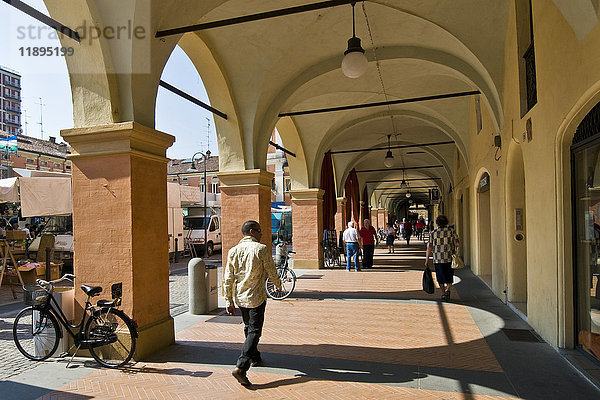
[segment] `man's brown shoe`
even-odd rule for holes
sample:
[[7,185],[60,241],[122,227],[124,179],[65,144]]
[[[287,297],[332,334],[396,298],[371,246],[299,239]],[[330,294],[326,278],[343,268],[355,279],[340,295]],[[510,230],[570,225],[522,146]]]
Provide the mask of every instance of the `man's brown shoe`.
[[246,372],[238,368],[237,368],[232,371],[232,375],[237,379],[240,384],[246,387],[250,386],[252,385],[250,381],[248,379],[246,375]]

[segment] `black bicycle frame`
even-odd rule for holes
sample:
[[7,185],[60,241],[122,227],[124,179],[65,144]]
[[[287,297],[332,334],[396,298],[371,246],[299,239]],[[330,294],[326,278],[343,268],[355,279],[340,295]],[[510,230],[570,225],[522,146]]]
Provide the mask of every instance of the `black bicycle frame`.
[[[87,312],[92,308],[91,304],[89,301],[89,296],[85,304],[85,310],[82,316],[80,323],[76,325],[71,324],[58,304],[53,295],[53,293],[46,292],[49,297],[45,304],[40,306],[34,306],[34,309],[38,309],[39,311],[52,313],[59,322],[61,324],[74,340],[77,345],[83,341],[83,334]],[[62,338],[63,336],[62,330],[59,330],[59,337]],[[78,333],[73,333],[72,329],[76,329],[79,328]]]

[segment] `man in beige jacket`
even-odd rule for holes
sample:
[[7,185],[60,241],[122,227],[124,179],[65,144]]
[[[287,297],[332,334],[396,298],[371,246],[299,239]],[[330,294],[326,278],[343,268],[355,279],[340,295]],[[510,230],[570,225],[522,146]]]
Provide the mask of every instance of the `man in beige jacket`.
[[235,246],[229,250],[224,275],[223,288],[228,314],[233,316],[235,312],[234,298],[241,311],[244,323],[244,332],[246,337],[241,354],[232,375],[244,386],[252,385],[245,374],[251,366],[259,366],[262,360],[257,347],[262,331],[267,296],[265,282],[268,277],[280,291],[281,283],[272,256],[266,245],[259,243],[262,233],[259,223],[255,221],[246,221],[242,227],[243,239]]

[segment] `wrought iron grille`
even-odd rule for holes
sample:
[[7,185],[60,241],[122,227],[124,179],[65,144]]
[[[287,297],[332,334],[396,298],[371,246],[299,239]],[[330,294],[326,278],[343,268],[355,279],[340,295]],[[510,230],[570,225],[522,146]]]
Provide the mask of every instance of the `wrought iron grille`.
[[575,133],[573,141],[573,145],[574,145],[596,135],[600,134],[600,103],[598,103],[586,116],[579,125]]
[[536,78],[535,57],[534,46],[533,41],[529,47],[526,51],[523,57],[525,61],[525,72],[527,96],[527,112],[537,103],[537,87]]

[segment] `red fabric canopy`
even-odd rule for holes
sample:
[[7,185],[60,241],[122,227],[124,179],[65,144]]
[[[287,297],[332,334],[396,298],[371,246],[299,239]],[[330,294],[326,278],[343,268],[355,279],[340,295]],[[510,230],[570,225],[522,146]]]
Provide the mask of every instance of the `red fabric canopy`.
[[337,197],[335,187],[335,183],[333,171],[333,167],[331,153],[327,152],[324,156],[322,164],[321,172],[320,189],[324,190],[323,207],[322,214],[323,212],[323,225],[324,229],[331,230],[335,229],[335,215],[337,211]]
[[365,185],[362,196],[363,205],[362,208],[362,221],[366,220],[364,219],[369,219],[370,221],[369,203],[367,186]]

